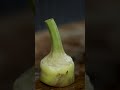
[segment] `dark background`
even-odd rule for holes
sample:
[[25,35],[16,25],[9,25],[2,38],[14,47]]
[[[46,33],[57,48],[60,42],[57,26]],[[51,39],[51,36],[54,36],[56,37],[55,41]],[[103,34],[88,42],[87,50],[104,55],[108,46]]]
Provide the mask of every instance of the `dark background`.
[[36,25],[36,30],[41,29],[42,29],[46,26],[44,24],[44,20],[45,20],[49,18],[54,18],[59,26],[59,24],[62,24],[75,21],[81,21],[79,20],[84,19],[85,15],[85,0],[36,0],[36,14],[35,21],[37,22]]
[[[57,22],[59,24],[67,23],[69,22],[78,21],[82,19],[84,19],[85,15],[85,0],[35,0],[35,5],[36,9],[35,14],[36,14],[35,19],[35,28],[36,30],[41,29],[43,29],[45,27],[44,23],[44,19],[45,20],[49,18],[54,18]],[[0,0],[0,15],[3,15],[13,13],[17,11],[18,11],[22,10],[28,6],[28,3],[30,3],[30,0],[29,2],[26,0]]]
[[35,38],[34,33],[34,17],[33,17],[31,9],[27,3],[29,3],[25,0],[0,0],[0,90],[12,90],[13,84],[16,78],[17,78],[25,71],[29,68],[33,66],[35,61],[34,52],[34,42]]
[[120,10],[120,2],[117,0],[87,0],[85,5],[86,9],[86,19],[85,17],[86,23],[86,30],[85,28],[86,34],[85,32],[86,40],[85,38],[86,44],[86,66],[86,71],[88,75],[89,75],[93,85],[94,85],[94,90],[120,90],[120,50]]

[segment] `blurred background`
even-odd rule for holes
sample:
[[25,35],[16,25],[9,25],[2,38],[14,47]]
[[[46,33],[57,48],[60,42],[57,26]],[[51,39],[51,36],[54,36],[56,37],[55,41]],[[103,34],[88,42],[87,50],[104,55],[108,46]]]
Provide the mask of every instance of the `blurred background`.
[[12,1],[6,0],[0,0],[0,15],[4,15],[9,14],[15,12],[16,12],[23,9],[24,8],[26,8],[28,4],[27,0],[16,0],[18,1],[14,0],[10,0]]
[[29,4],[27,0],[0,0],[0,90],[13,90],[13,84],[16,78],[17,78],[26,70],[34,65],[34,28],[34,20],[33,13]]
[[48,19],[49,18],[54,18],[56,21],[58,25],[72,22],[76,22],[84,19],[85,17],[85,0],[35,0],[36,6],[35,4],[36,9],[35,22],[36,22],[35,27],[36,32],[38,30],[43,30],[41,29],[45,28],[44,20]]

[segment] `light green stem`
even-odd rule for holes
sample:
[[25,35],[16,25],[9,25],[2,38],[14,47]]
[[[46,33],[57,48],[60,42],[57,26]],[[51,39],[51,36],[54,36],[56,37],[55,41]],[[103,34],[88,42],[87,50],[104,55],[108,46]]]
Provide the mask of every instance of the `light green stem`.
[[53,18],[46,20],[45,22],[48,28],[52,41],[52,43],[51,52],[60,53],[64,53],[64,50],[62,45],[61,38],[59,33],[58,28]]

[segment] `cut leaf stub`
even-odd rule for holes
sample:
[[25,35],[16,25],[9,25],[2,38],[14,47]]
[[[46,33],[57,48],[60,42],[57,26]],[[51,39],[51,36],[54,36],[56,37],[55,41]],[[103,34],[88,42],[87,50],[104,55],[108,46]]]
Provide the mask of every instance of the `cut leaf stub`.
[[49,19],[44,22],[47,24],[51,38],[52,42],[52,45],[50,53],[45,57],[41,60],[40,65],[40,71],[41,69],[40,74],[41,72],[40,76],[40,80],[44,83],[51,86],[60,87],[64,87],[69,85],[73,83],[74,81],[74,63],[71,57],[67,55],[64,51],[61,40],[59,32],[56,24],[54,20],[55,19]]

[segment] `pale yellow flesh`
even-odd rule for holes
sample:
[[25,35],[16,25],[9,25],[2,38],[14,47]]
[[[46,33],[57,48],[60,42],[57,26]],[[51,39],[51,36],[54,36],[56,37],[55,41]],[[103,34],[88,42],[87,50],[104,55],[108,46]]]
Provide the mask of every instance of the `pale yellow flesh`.
[[[40,70],[41,68],[40,72],[41,70],[40,76],[40,80],[44,83],[51,86],[60,87],[64,87],[69,85],[73,83],[74,81],[74,64],[72,60],[69,56],[65,56],[69,58],[65,58],[67,59],[70,59],[63,62],[62,62],[63,60],[62,59],[64,59],[64,57],[59,58],[59,55],[58,58],[58,63],[55,64],[57,65],[50,65],[50,63],[47,63],[48,58],[47,61],[45,57],[40,63]],[[60,59],[62,60],[60,61],[64,64],[60,65],[59,64],[59,63]],[[45,61],[47,62],[44,62]]]

